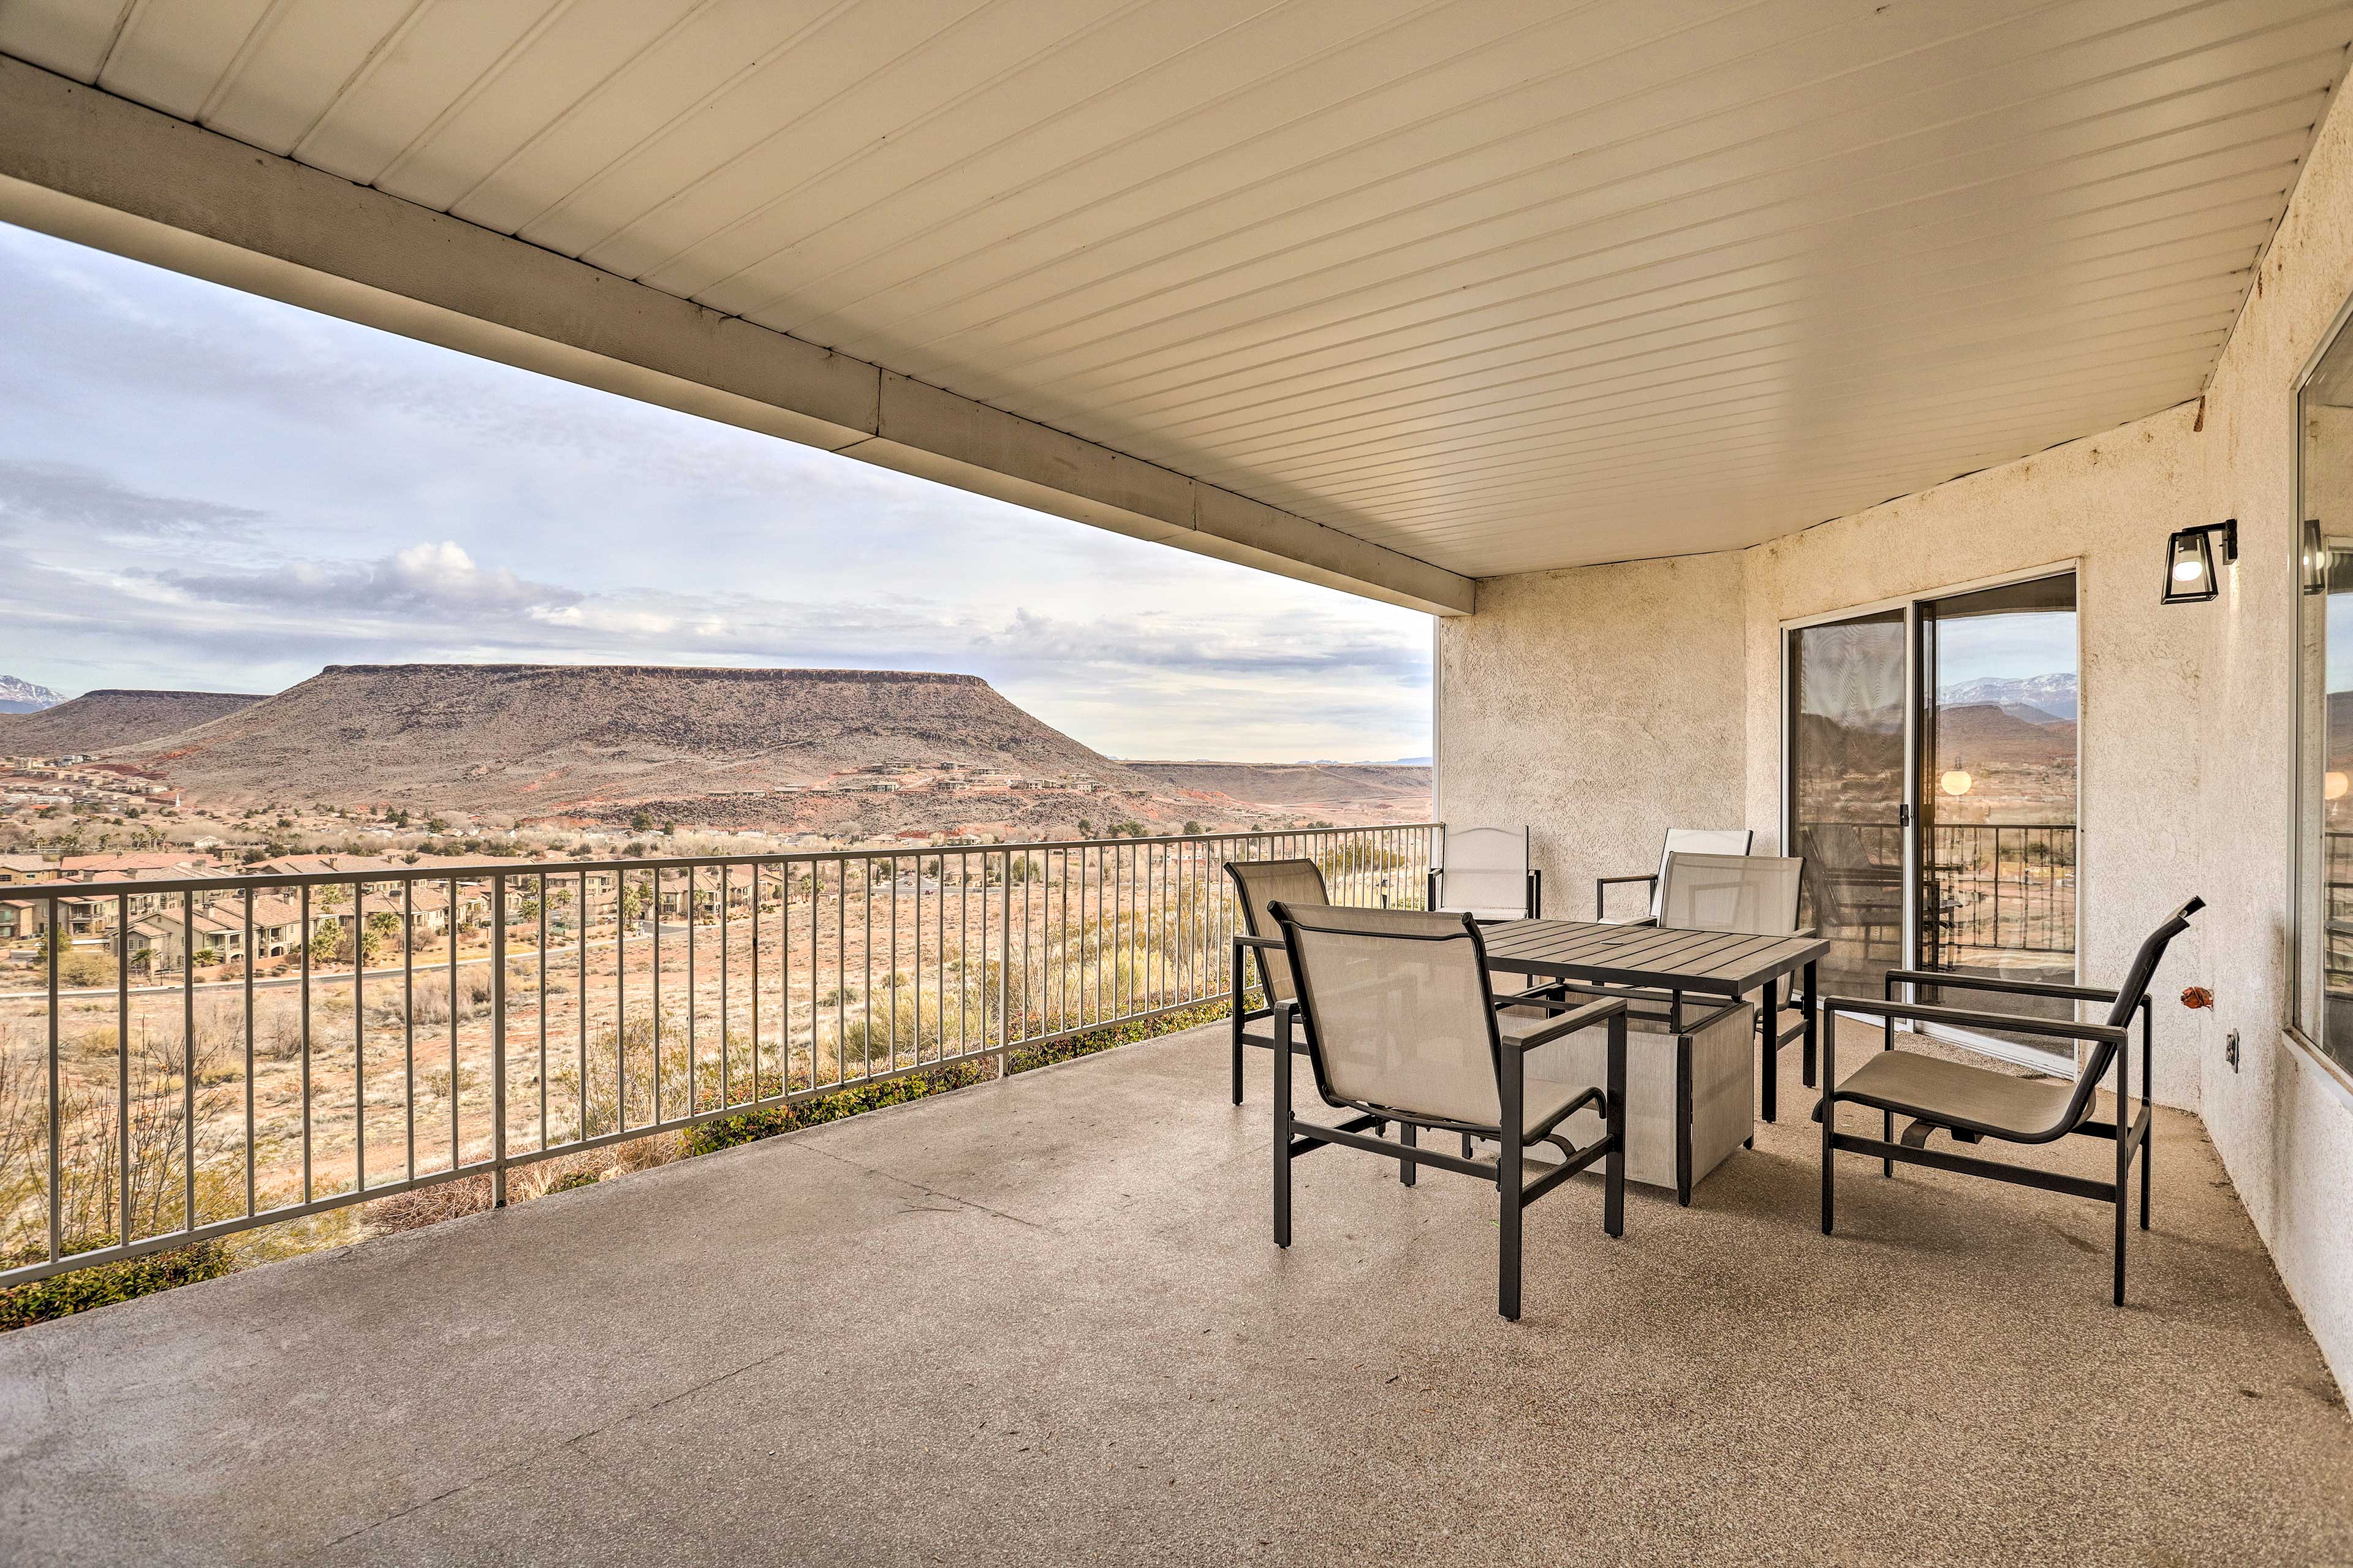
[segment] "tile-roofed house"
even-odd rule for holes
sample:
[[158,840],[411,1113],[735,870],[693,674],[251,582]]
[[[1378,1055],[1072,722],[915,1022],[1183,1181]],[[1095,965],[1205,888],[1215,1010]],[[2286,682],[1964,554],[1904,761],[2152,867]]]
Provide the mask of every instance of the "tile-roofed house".
[[[186,866],[181,867],[94,870],[75,879],[91,886],[120,889],[126,886],[227,877],[234,874],[216,866]],[[181,894],[149,890],[109,899],[109,908],[119,910],[126,905],[132,919],[178,906]]]
[[[247,924],[245,896],[240,892],[208,894],[189,910],[196,952],[211,949],[231,962],[244,955]],[[174,900],[149,915],[134,919],[116,945],[126,961],[146,952],[154,969],[177,969],[190,947],[182,929],[182,906]],[[305,941],[302,911],[299,900],[274,893],[256,892],[251,910],[252,952],[258,957],[281,956],[297,951]],[[336,924],[336,916],[312,907],[309,927],[314,934]]]
[[58,861],[38,855],[0,854],[0,886],[48,880],[56,877],[59,869]]
[[387,857],[343,853],[320,853],[284,856],[262,860],[248,868],[255,874],[294,876],[361,872],[379,870],[396,871],[408,869],[406,862]]
[[69,876],[102,871],[165,870],[182,868],[211,868],[218,865],[217,857],[192,849],[169,850],[66,856],[61,862],[61,871]]

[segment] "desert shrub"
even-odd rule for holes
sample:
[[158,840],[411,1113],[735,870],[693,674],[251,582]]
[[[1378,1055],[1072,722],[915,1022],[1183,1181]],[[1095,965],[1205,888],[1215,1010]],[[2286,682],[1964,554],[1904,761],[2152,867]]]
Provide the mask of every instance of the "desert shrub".
[[[193,1064],[174,1035],[142,1030],[133,1037],[126,1065],[113,1029],[81,1031],[57,1090],[58,1157],[63,1179],[56,1197],[64,1235],[93,1239],[74,1244],[75,1251],[106,1244],[128,1213],[132,1236],[144,1237],[178,1228],[187,1220],[184,1200],[191,1131],[188,1100],[193,1100],[198,1220],[222,1216],[226,1207],[209,1175],[243,1134],[227,1115],[236,1098],[233,1052],[212,1008],[201,1012]],[[0,1065],[0,1262],[41,1256],[47,1239],[49,1090],[30,1053],[16,1049],[23,1032],[13,1027],[0,1034],[7,1059]],[[128,1068],[128,1127],[123,1126],[117,1074]],[[80,1071],[82,1049],[98,1056],[95,1076]],[[183,1079],[193,1065],[193,1090]],[[127,1169],[129,1191],[120,1184]]]
[[77,951],[60,955],[58,964],[59,985],[68,988],[84,988],[112,984],[117,980],[117,966],[112,958],[103,953],[86,951]]
[[1229,1015],[1230,1003],[1221,1000],[1144,1019],[1128,1020],[1036,1047],[1018,1047],[1007,1053],[1006,1070],[1008,1075],[1026,1071],[1224,1019]]
[[684,1135],[683,1152],[689,1155],[702,1154],[863,1113],[871,1110],[972,1086],[992,1077],[987,1063],[970,1061],[950,1064],[873,1084],[862,1085],[790,1105],[757,1108],[696,1125]]
[[801,1125],[794,1108],[788,1105],[752,1110],[704,1122],[688,1130],[683,1138],[683,1152],[691,1157],[792,1131]]
[[371,1232],[381,1234],[420,1228],[467,1215],[488,1211],[492,1205],[492,1183],[487,1173],[437,1183],[375,1200],[363,1205],[363,1218]]
[[261,1015],[265,1022],[257,1030],[262,1054],[274,1060],[287,1060],[301,1056],[303,1044],[303,1032],[299,1009],[290,1005],[279,1005]]
[[[92,1265],[27,1284],[0,1289],[0,1331],[16,1329],[227,1274],[235,1267],[230,1250],[216,1238],[132,1259]],[[86,1239],[71,1244],[77,1250],[112,1243],[111,1236]]]

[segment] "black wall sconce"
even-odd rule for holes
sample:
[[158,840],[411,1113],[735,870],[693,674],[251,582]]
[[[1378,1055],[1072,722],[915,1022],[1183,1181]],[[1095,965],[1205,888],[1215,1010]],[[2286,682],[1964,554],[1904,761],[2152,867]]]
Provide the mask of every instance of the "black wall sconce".
[[2196,603],[2213,600],[2220,593],[2219,578],[2210,536],[2221,533],[2224,563],[2234,563],[2237,557],[2235,518],[2218,525],[2205,525],[2175,531],[2169,538],[2166,580],[2161,602],[2165,604]]

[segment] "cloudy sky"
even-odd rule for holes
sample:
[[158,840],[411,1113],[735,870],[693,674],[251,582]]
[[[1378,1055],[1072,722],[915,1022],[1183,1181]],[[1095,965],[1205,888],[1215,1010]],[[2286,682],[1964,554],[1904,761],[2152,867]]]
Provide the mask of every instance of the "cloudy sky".
[[1429,751],[1430,622],[1424,616],[1123,538],[777,440],[530,374],[0,225],[0,671],[71,694],[108,685],[274,692],[336,662],[542,661],[916,668],[980,674],[1028,710],[1097,748],[1124,757],[1386,760]]

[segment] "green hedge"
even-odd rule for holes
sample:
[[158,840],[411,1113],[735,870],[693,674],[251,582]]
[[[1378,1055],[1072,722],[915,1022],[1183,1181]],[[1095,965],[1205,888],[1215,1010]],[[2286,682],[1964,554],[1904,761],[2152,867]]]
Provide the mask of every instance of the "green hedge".
[[976,1061],[956,1063],[788,1105],[756,1109],[701,1123],[686,1134],[682,1152],[692,1156],[763,1139],[983,1082],[989,1076],[985,1063]]
[[[231,1251],[216,1238],[132,1259],[94,1265],[27,1284],[0,1289],[0,1331],[12,1330],[229,1273],[234,1266]],[[111,1244],[109,1237],[81,1244],[79,1249]]]
[[1225,1019],[1230,1012],[1229,1001],[1221,1000],[1171,1013],[1107,1026],[1040,1046],[1018,1047],[1006,1054],[1007,1072],[1008,1076]]

